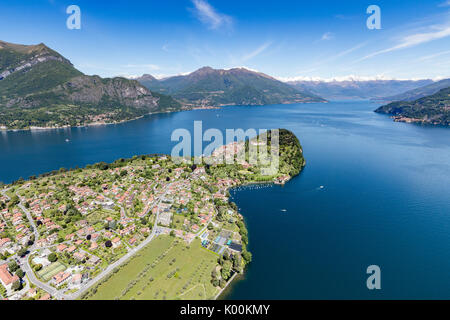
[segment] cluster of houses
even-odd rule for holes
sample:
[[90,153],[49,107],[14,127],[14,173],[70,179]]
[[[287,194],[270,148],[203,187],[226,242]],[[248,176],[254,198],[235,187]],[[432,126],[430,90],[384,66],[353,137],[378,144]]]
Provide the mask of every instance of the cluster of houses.
[[0,233],[9,235],[10,237],[0,238],[0,253],[6,256],[12,255],[22,248],[26,246],[31,238],[32,232],[29,226],[29,224],[24,214],[23,214],[18,207],[14,207],[10,209],[4,209],[0,211]]
[[[217,192],[212,193],[208,186],[192,182],[199,181],[210,182],[204,166],[196,167],[192,173],[185,178],[186,169],[181,167],[170,169],[163,168],[160,164],[153,164],[152,169],[155,173],[151,180],[144,179],[137,174],[146,168],[128,166],[100,172],[87,171],[83,179],[94,179],[100,182],[98,186],[87,185],[72,180],[70,184],[62,178],[57,182],[48,180],[44,185],[40,185],[27,194],[28,198],[20,196],[21,203],[29,203],[29,211],[40,233],[39,239],[34,239],[33,265],[41,264],[44,271],[50,270],[51,278],[45,281],[56,288],[77,288],[103,267],[104,260],[111,264],[111,256],[117,259],[119,255],[108,255],[115,251],[124,254],[137,245],[152,232],[143,218],[149,215],[158,213],[158,217],[156,234],[173,234],[190,244],[211,223],[218,226],[213,220],[217,211],[214,204],[215,199],[228,200],[226,191],[240,182],[236,179],[219,179],[214,186]],[[7,229],[13,231],[14,239],[6,238],[0,240],[0,252],[6,252],[10,255],[19,250],[21,245],[25,246],[32,234],[26,215],[18,208],[0,210],[0,232]],[[73,201],[75,207],[82,215],[79,219],[66,223],[60,218],[67,213],[68,204]],[[173,228],[173,219],[185,210],[188,203],[192,216],[185,216],[182,227]],[[63,268],[51,273],[53,265],[49,260],[50,254],[57,254],[62,260]],[[65,189],[69,191],[69,199],[59,199],[55,196],[59,184],[63,184]],[[1,268],[0,280],[10,284],[14,276]],[[132,212],[128,209],[134,209],[136,201],[142,204],[138,212]],[[34,182],[28,182],[20,188],[27,191]],[[242,144],[235,144],[233,148],[237,151],[242,149]],[[92,219],[90,214],[95,214],[96,218]],[[66,172],[62,177],[68,177]],[[53,212],[58,213],[54,218]]]

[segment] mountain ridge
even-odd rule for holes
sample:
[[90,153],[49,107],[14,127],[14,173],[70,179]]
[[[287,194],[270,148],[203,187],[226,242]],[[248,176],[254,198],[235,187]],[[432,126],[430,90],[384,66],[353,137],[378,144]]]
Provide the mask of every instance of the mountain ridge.
[[448,79],[444,79],[415,89],[409,90],[400,94],[383,98],[382,100],[387,101],[413,101],[424,97],[430,95],[434,94],[445,88],[450,87],[450,78]]
[[98,76],[89,76],[76,69],[70,61],[44,44],[32,45],[21,45],[0,41],[0,128],[5,129],[29,129],[33,127],[54,128],[68,126],[79,126],[96,123],[113,123],[135,119],[150,113],[182,110],[182,106],[174,100],[160,94],[155,95],[137,81],[119,77],[113,78],[102,78]]
[[329,100],[361,100],[380,99],[390,95],[399,94],[409,90],[418,88],[425,85],[431,84],[434,82],[428,78],[423,80],[349,80],[337,81],[307,80],[287,81],[287,83],[295,88],[306,90]]
[[390,103],[386,105],[382,106],[375,110],[375,112],[379,113],[392,115],[393,121],[435,125],[450,126],[450,87],[441,90],[433,95],[426,96],[413,101],[399,101]]
[[230,105],[250,105],[283,104],[309,102],[325,102],[325,99],[322,98],[303,90],[298,90],[266,74],[240,67],[228,69],[216,69],[206,66],[186,75],[179,75],[166,78],[159,80],[154,77],[149,75],[145,75],[136,79],[149,89],[162,93],[172,95],[174,98],[187,105],[192,106],[216,107]]

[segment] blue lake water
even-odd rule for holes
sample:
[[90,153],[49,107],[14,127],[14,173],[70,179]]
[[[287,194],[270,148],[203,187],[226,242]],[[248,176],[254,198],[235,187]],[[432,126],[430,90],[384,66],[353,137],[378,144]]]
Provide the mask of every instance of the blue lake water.
[[[244,279],[235,283],[226,295],[227,299],[411,299],[450,298],[450,128],[425,127],[394,122],[386,116],[373,113],[377,105],[367,102],[334,102],[326,104],[307,104],[254,107],[228,107],[218,110],[203,110],[157,115],[118,125],[49,131],[0,133],[0,181],[6,182],[64,167],[68,168],[103,161],[109,162],[121,157],[130,157],[136,154],[169,153],[176,143],[169,139],[174,128],[192,129],[194,120],[203,120],[203,128],[246,128],[268,129],[282,127],[293,131],[302,143],[307,164],[302,174],[283,187],[250,187],[233,191],[232,195],[246,219],[253,259]],[[369,291],[366,286],[366,268],[374,264],[381,267],[381,291]]]

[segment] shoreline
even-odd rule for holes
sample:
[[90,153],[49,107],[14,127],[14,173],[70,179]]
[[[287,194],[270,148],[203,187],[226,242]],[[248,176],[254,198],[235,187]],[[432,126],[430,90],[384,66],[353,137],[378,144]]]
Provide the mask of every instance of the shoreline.
[[215,296],[213,300],[219,300],[219,299],[226,289],[230,287],[230,286],[234,280],[238,275],[243,275],[245,272],[241,274],[235,273],[233,275],[229,280],[225,286],[225,287],[220,289],[219,293]]
[[450,124],[446,125],[442,123],[435,123],[424,119],[416,118],[412,118],[404,116],[392,116],[389,118],[393,119],[394,122],[404,123],[419,124],[417,125],[430,126],[439,127],[439,126],[443,127],[447,127],[450,126]]
[[[294,175],[290,176],[288,175],[289,178],[282,184],[277,183],[276,179],[268,181],[249,181],[227,188],[226,191],[229,191],[233,189],[244,188],[249,187],[255,185],[264,185],[268,186],[279,185],[283,186],[286,183],[290,181],[297,176],[300,175],[306,165],[306,162],[303,157],[303,162],[298,172]],[[224,287],[220,289],[218,293],[214,297],[214,301],[220,298],[226,290],[226,289],[231,287],[232,283],[235,281],[237,276],[243,276],[246,272],[249,262],[245,268],[240,272],[236,271],[230,279],[229,279]],[[123,261],[120,259],[113,264],[117,263],[120,265],[133,256],[137,253],[140,249],[134,251],[132,255]],[[247,225],[244,215],[238,212],[243,222],[246,229],[247,229]],[[144,243],[152,240],[152,236],[144,241]],[[303,154],[303,150],[300,146],[300,154]],[[9,185],[13,185],[10,183],[1,189],[2,190]],[[248,247],[248,243],[245,247],[245,251]],[[103,277],[99,279],[94,279],[97,281],[93,283],[95,283]],[[231,202],[229,198],[227,202]],[[105,276],[110,273],[109,271]],[[84,292],[80,292],[81,295]],[[26,181],[30,179],[25,179]]]
[[[227,189],[227,191],[234,190],[239,191],[238,188],[245,188],[258,185],[264,185],[268,187],[278,186],[282,187],[289,182],[295,178],[301,175],[302,171],[306,166],[306,161],[304,161],[304,165],[301,168],[299,173],[294,176],[292,176],[283,184],[278,184],[274,182],[251,182],[247,183]],[[231,278],[230,278],[225,287],[220,290],[213,300],[218,300],[225,293],[231,294],[231,287],[232,283],[236,280],[245,280],[245,275],[250,263],[246,265],[242,273],[235,272]],[[238,212],[244,219],[244,224],[247,230],[248,230],[244,215]],[[248,244],[245,248],[248,249]],[[249,236],[250,234],[249,230],[248,232]]]
[[[62,126],[58,127],[32,127],[20,129],[9,129],[5,126],[0,126],[0,133],[17,132],[46,131],[57,130],[69,129],[74,128],[83,128],[103,126],[121,124],[138,120],[152,115],[159,114],[166,114],[171,113],[191,111],[198,110],[218,110],[227,107],[252,106],[250,107],[269,106],[267,105],[244,105],[226,104],[222,104],[224,105],[214,106],[194,107],[172,111],[151,112],[135,118],[108,123],[104,122],[93,122],[82,125],[73,126],[67,125]],[[305,102],[283,103],[279,105],[305,104],[314,103],[329,103],[329,101],[320,101],[316,102],[306,101]]]

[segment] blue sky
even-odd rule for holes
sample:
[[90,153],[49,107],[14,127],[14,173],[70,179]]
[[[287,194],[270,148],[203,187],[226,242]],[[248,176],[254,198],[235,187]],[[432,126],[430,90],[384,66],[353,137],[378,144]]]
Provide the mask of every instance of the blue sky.
[[[160,77],[190,72],[207,65],[216,68],[227,68],[242,66],[285,79],[303,78],[342,79],[351,75],[360,78],[412,79],[450,77],[450,0],[368,1],[334,1],[194,0],[99,1],[21,0],[3,0],[0,4],[0,39],[9,42],[28,44],[45,43],[72,61],[77,68],[88,74],[98,74],[102,76],[132,76],[149,73]],[[67,30],[66,25],[66,8],[73,3],[81,8],[81,30]],[[369,30],[366,26],[367,15],[366,10],[369,5],[378,5],[381,10],[381,30]]]

